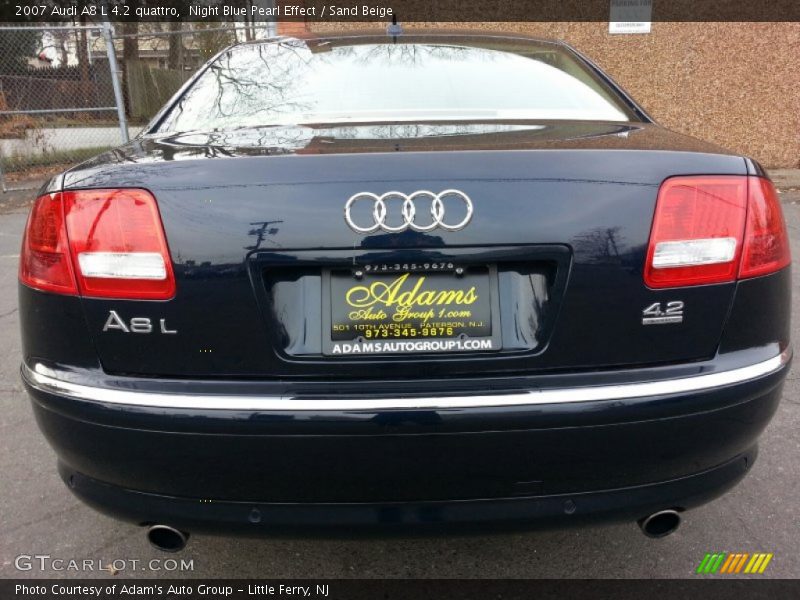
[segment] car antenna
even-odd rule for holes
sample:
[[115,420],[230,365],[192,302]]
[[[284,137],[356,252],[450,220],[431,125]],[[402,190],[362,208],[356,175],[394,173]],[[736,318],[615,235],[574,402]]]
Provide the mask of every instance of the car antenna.
[[402,26],[397,23],[397,15],[393,15],[391,24],[387,25],[387,34],[393,36],[395,44],[397,41],[397,36],[402,34]]

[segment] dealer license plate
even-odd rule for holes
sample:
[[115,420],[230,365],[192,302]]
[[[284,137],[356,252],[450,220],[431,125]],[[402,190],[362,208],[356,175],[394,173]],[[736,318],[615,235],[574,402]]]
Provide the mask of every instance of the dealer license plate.
[[458,275],[453,272],[402,272],[365,274],[356,279],[351,272],[332,272],[330,279],[330,345],[327,354],[337,355],[430,352],[484,351],[494,349],[497,341],[492,338],[492,309],[491,278],[488,268],[471,268]]

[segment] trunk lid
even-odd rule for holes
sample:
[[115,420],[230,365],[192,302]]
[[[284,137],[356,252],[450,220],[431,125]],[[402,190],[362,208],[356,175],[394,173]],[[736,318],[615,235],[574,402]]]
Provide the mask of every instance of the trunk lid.
[[[410,135],[402,128],[270,129],[141,139],[67,173],[64,187],[144,187],[157,197],[177,278],[178,295],[166,303],[83,299],[88,322],[105,370],[117,373],[190,377],[320,377],[393,378],[452,375],[467,376],[601,368],[705,359],[715,352],[735,286],[729,284],[652,291],[643,284],[642,272],[658,187],[669,175],[745,174],[744,159],[652,125],[591,123],[471,125],[460,131],[421,125]],[[398,267],[398,276],[416,264],[461,267],[492,291],[488,313],[495,345],[489,351],[425,354],[330,356],[331,290],[358,271]],[[440,191],[461,190],[472,202],[471,221],[458,231],[447,230],[357,233],[344,220],[346,200],[359,193]],[[147,317],[166,326],[147,335],[102,330],[112,309],[123,319]],[[683,322],[656,326],[642,325],[645,308],[670,302],[683,302]],[[368,221],[373,216],[368,208],[357,216]],[[451,201],[445,208],[463,220]],[[429,204],[424,203],[419,215],[429,214]],[[392,208],[399,216],[400,198]]]

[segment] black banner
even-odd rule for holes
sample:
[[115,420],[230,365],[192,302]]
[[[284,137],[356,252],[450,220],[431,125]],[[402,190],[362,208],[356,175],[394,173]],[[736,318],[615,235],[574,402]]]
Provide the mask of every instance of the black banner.
[[4,600],[34,598],[39,600],[108,599],[136,599],[231,600],[297,599],[326,600],[464,600],[468,599],[521,600],[587,600],[592,599],[637,600],[645,597],[649,600],[690,600],[696,598],[707,600],[797,598],[800,594],[800,582],[796,580],[759,580],[755,579],[681,580],[290,580],[122,580],[110,576],[106,579],[89,580],[0,580],[0,595]]
[[314,23],[337,22],[390,22],[395,18],[401,23],[418,22],[597,21],[704,21],[771,22],[800,20],[800,3],[796,0],[162,0],[0,0],[0,21],[19,24],[68,23],[97,23],[103,21],[240,21],[244,22],[295,21]]

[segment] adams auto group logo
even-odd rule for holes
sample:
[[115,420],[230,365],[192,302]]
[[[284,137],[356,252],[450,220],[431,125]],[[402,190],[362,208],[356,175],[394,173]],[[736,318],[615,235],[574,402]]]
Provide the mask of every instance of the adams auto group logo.
[[696,570],[696,574],[763,574],[767,568],[773,557],[773,553],[747,553],[725,552],[719,552],[715,553],[706,553]]

